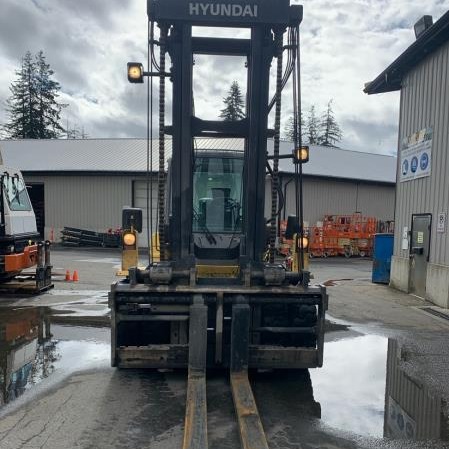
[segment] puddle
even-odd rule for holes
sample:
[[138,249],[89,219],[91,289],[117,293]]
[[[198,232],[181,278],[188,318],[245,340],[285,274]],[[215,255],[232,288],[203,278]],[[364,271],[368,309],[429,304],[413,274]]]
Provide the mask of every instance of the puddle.
[[449,422],[447,402],[419,379],[412,378],[404,369],[405,356],[406,352],[396,340],[374,335],[365,335],[357,337],[325,343],[324,368],[310,371],[314,394],[314,400],[321,404],[321,425],[333,428],[365,437],[406,440],[429,441],[449,441]]
[[88,318],[103,317],[108,319],[104,321],[106,322],[109,320],[110,310],[108,306],[108,291],[58,290],[53,290],[47,295],[60,297],[61,296],[65,296],[74,299],[66,301],[53,303],[49,306],[57,317]]
[[[415,378],[404,369],[407,351],[397,341],[380,336],[358,334],[352,329],[337,323],[329,323],[332,333],[342,335],[337,339],[325,342],[324,368],[289,372],[257,373],[252,380],[255,396],[269,437],[279,448],[286,439],[296,447],[316,447],[313,442],[325,435],[351,440],[364,438],[372,442],[383,442],[378,447],[389,447],[391,440],[445,441],[449,439],[449,426],[447,403],[420,379]],[[97,368],[108,368],[110,363],[110,329],[104,328],[56,324],[53,309],[51,308],[2,309],[0,316],[0,414],[33,399],[36,394],[47,391],[75,372]],[[215,418],[220,418],[222,390],[229,394],[229,386],[222,373],[214,374],[223,378],[223,388],[211,372],[209,379],[212,385],[215,380],[214,394],[208,400],[211,410],[215,410]],[[168,380],[174,373],[165,373]]]
[[13,401],[19,402],[23,399],[30,400],[29,396],[45,389],[50,388],[73,373],[94,368],[109,366],[110,360],[109,329],[100,329],[57,325],[52,323],[52,317],[48,308],[27,308],[25,309],[2,309],[0,317],[0,409]]
[[315,398],[321,405],[321,419],[324,424],[361,435],[379,437],[383,436],[383,416],[385,396],[386,370],[388,339],[382,337],[370,335],[365,335],[359,337],[336,341],[326,342],[323,369],[310,370]]

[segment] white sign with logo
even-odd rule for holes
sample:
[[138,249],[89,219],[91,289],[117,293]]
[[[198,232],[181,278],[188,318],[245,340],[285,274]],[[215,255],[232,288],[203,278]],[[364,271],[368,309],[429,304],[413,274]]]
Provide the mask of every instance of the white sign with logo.
[[400,182],[402,182],[429,176],[431,172],[431,155],[433,132],[432,126],[421,130],[403,139],[401,143],[400,152]]

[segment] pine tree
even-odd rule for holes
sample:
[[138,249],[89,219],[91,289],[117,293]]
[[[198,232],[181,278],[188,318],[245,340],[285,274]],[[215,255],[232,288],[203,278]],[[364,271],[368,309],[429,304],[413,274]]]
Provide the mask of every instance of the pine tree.
[[52,79],[53,71],[46,62],[44,54],[41,50],[34,58],[28,51],[22,61],[21,68],[16,71],[17,79],[10,85],[11,96],[6,102],[6,110],[9,116],[9,121],[2,127],[7,138],[17,139],[28,138],[32,139],[47,138],[58,138],[64,130],[59,123],[61,109],[67,105],[58,103],[57,99],[60,85]]
[[10,87],[11,96],[6,102],[6,110],[9,115],[10,120],[3,128],[5,135],[10,138],[17,139],[30,137],[35,138],[37,130],[37,125],[35,121],[36,111],[36,97],[34,87],[34,83],[32,79],[35,72],[35,63],[33,62],[31,53],[28,51],[22,60],[21,68],[15,72],[17,77],[16,81],[13,82]]
[[319,134],[319,122],[315,112],[315,107],[313,104],[310,108],[305,128],[305,134],[306,140],[309,145],[314,145],[318,144]]
[[[290,116],[285,125],[284,130],[284,138],[289,141],[294,142],[295,142],[295,136],[296,138],[294,122],[294,116]],[[305,139],[304,130],[304,121],[302,113],[301,115],[301,119],[300,128],[298,125],[298,133],[301,132],[301,142],[303,143]]]
[[328,102],[326,110],[322,115],[319,127],[320,134],[319,135],[318,143],[325,146],[333,146],[337,143],[342,140],[342,132],[336,120],[333,112],[332,107],[333,100],[332,99]]
[[225,106],[221,111],[220,117],[227,121],[233,121],[240,120],[245,118],[244,106],[244,102],[240,88],[236,80],[232,82],[228,95],[228,96],[223,99]]
[[46,62],[45,57],[42,50],[36,56],[37,75],[36,80],[39,103],[39,138],[59,138],[64,131],[64,129],[60,124],[61,117],[60,116],[62,108],[67,106],[58,102],[57,97],[59,96],[60,84],[51,78],[54,72]]

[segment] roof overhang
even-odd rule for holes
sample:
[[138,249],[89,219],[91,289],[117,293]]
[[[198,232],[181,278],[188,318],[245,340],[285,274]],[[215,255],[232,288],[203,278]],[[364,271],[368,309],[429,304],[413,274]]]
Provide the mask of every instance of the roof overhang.
[[411,45],[389,66],[372,81],[365,84],[364,92],[368,94],[374,94],[401,90],[402,80],[407,73],[417,65],[428,55],[432,53],[442,45],[449,41],[449,10],[434,24],[428,29]]

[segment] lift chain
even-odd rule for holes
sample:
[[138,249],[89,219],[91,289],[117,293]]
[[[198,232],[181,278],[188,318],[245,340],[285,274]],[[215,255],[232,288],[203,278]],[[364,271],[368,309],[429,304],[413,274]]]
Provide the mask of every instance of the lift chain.
[[275,35],[275,39],[277,62],[276,85],[276,89],[274,133],[273,169],[271,187],[271,202],[272,204],[270,226],[270,237],[269,260],[270,263],[274,263],[276,237],[277,233],[278,197],[279,181],[279,177],[278,173],[279,169],[280,126],[281,112],[282,79],[283,59],[283,34],[282,30],[276,30]]
[[[159,79],[159,161],[158,184],[158,207],[159,223],[158,230],[159,236],[160,258],[161,261],[166,260],[165,247],[165,77],[162,75]],[[161,25],[160,38],[160,72],[165,73],[165,67],[167,28],[165,25]]]

